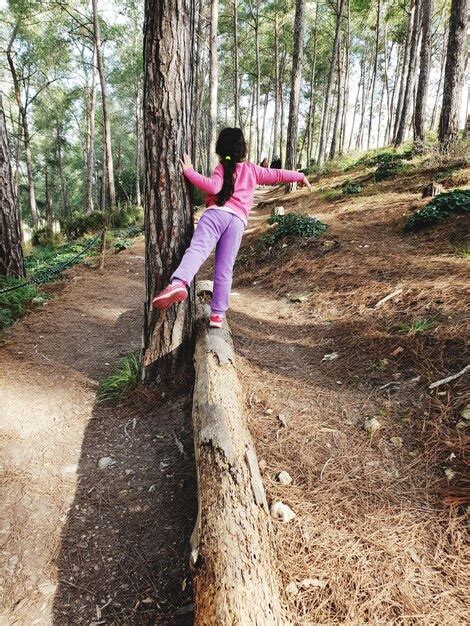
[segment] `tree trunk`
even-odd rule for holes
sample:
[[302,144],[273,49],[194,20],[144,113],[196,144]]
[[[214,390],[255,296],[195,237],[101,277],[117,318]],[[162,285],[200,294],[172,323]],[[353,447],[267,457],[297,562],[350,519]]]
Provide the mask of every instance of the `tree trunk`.
[[114,176],[111,133],[111,126],[108,94],[101,45],[101,39],[99,22],[97,8],[97,0],[92,0],[94,41],[96,49],[97,61],[97,66],[100,80],[102,101],[103,117],[103,135],[104,149],[106,160],[106,172],[107,190],[110,209],[113,209],[116,203],[116,198]]
[[261,132],[260,151],[261,158],[263,158],[263,150],[265,138],[266,122],[267,113],[267,109],[269,101],[269,94],[270,93],[266,92],[263,107],[263,119]]
[[326,153],[326,146],[328,137],[327,133],[330,103],[333,91],[334,83],[334,73],[336,65],[339,45],[340,30],[345,0],[337,0],[337,11],[335,31],[328,74],[326,91],[325,96],[320,134],[319,143],[318,163],[321,165],[325,161]]
[[44,175],[45,197],[45,211],[44,215],[47,227],[52,231],[53,223],[52,209],[50,191],[50,184],[49,180],[48,169],[46,165]]
[[62,140],[59,128],[56,128],[57,161],[59,172],[59,176],[61,185],[62,205],[62,216],[67,217],[69,213],[68,201],[67,184],[65,178],[63,167],[62,146]]
[[152,299],[168,282],[190,242],[193,226],[189,189],[180,172],[179,158],[186,151],[191,152],[191,95],[193,71],[193,50],[194,32],[194,0],[146,0],[144,26],[144,119],[145,187],[144,193],[146,248],[146,297],[143,338],[143,376],[145,381],[155,380],[157,376],[168,377],[174,375],[190,351],[193,332],[193,287],[190,288],[190,299],[158,315],[151,307]]
[[234,99],[234,126],[239,128],[240,124],[239,99],[239,61],[238,38],[238,0],[234,0],[233,5],[233,27],[234,49],[234,73],[233,77]]
[[316,101],[315,86],[315,80],[317,56],[316,52],[317,48],[317,36],[318,14],[318,5],[315,5],[315,14],[313,36],[313,45],[311,65],[310,86],[310,91],[309,108],[307,122],[307,167],[309,166],[312,158],[313,137],[313,133],[315,110]]
[[461,97],[465,68],[465,52],[466,32],[468,19],[467,4],[466,0],[452,0],[447,48],[442,107],[439,125],[439,148],[442,153],[451,153],[454,149],[458,133]]
[[218,26],[218,13],[219,5],[218,0],[211,0],[210,35],[210,52],[209,99],[209,137],[207,159],[207,172],[210,173],[215,165],[215,148],[217,135],[218,75],[217,40]]
[[[436,91],[436,96],[434,99],[434,103],[432,113],[430,126],[431,130],[435,129],[437,121],[437,116],[438,106],[441,101],[441,88],[443,80],[444,75],[445,61],[445,56],[443,53],[441,56],[440,70],[438,83]],[[442,48],[444,45],[447,40],[447,28],[445,28],[443,33],[442,44]]]
[[198,517],[191,541],[191,561],[195,567],[194,578],[195,602],[195,626],[255,625],[264,626],[283,626],[289,623],[280,602],[280,588],[272,546],[272,527],[265,494],[253,442],[244,418],[243,395],[234,364],[235,359],[229,328],[225,322],[223,329],[210,329],[202,322],[198,332],[194,357],[195,381],[193,400],[193,426],[198,484]]
[[347,27],[344,66],[345,64],[344,91],[342,105],[342,115],[339,148],[339,155],[343,154],[345,147],[346,130],[349,104],[350,82],[350,59],[351,37],[351,13],[350,0],[347,0]]
[[343,80],[341,58],[342,56],[341,51],[338,55],[337,72],[337,98],[335,114],[331,144],[329,155],[330,160],[334,159],[337,153],[340,127],[340,122],[342,115],[341,104],[342,106],[343,91],[342,78]]
[[370,99],[370,110],[368,132],[367,145],[367,149],[371,148],[370,147],[371,135],[372,131],[373,117],[374,100],[376,80],[377,74],[378,58],[379,48],[380,24],[381,0],[377,0],[376,29],[375,38],[374,59],[374,63],[372,73],[372,83]]
[[417,52],[418,48],[421,17],[421,0],[415,0],[411,34],[412,32],[408,66],[407,75],[403,97],[403,102],[396,134],[394,140],[394,144],[396,147],[401,145],[405,139],[408,122],[408,116],[411,105],[414,89],[416,69]]
[[282,96],[281,95],[280,72],[279,45],[279,20],[277,11],[275,15],[274,36],[274,55],[275,57],[274,62],[275,78],[274,77],[275,86],[274,84],[275,95],[273,126],[273,143],[272,158],[274,158],[278,153],[280,108]]
[[408,21],[407,35],[404,48],[402,61],[400,65],[400,85],[398,95],[397,105],[395,111],[395,116],[393,132],[393,141],[396,136],[401,117],[406,78],[406,68],[408,67],[413,29],[413,25],[415,13],[415,0],[410,0],[410,9]]
[[427,98],[429,80],[431,61],[431,31],[432,9],[432,0],[421,0],[422,6],[421,34],[420,67],[413,120],[414,136],[414,145],[417,150],[423,150],[425,135],[425,113]]
[[141,165],[142,157],[142,113],[141,90],[141,78],[138,76],[136,83],[136,121],[135,125],[136,131],[136,151],[135,155],[136,181],[136,204],[138,207],[142,206],[141,193],[141,181],[142,169]]
[[302,73],[303,51],[303,36],[304,26],[305,0],[296,0],[296,5],[294,25],[294,44],[292,64],[291,85],[287,134],[286,153],[286,169],[296,169],[298,125],[300,92]]
[[21,224],[18,201],[13,184],[5,117],[3,107],[2,93],[0,90],[0,275],[4,276],[25,277],[25,268],[22,247],[22,239]]
[[86,211],[88,214],[94,210],[93,193],[94,161],[94,145],[95,123],[96,99],[96,46],[93,44],[92,66],[91,70],[90,83],[86,96],[86,106],[87,130],[85,156],[86,193],[86,199],[85,203]]

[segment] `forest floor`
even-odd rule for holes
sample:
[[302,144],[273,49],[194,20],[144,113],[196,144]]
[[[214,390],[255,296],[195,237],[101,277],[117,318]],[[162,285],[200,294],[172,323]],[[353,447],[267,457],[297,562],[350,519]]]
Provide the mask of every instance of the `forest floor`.
[[[364,184],[362,193],[352,196],[334,193],[347,179],[353,183],[365,177],[362,169],[320,180],[326,191],[286,195],[280,190],[261,194],[241,251],[229,316],[246,394],[249,422],[263,466],[268,500],[280,499],[294,510],[297,518],[286,524],[275,522],[280,571],[296,624],[355,623],[384,623],[457,624],[466,622],[466,590],[470,581],[465,559],[463,513],[443,503],[470,497],[463,458],[469,447],[461,412],[469,401],[468,376],[430,392],[429,384],[461,370],[467,364],[469,259],[468,217],[461,216],[418,234],[404,234],[403,225],[410,210],[430,202],[420,195],[437,171],[423,166],[399,179]],[[266,220],[273,206],[317,216],[329,226],[325,234],[316,240],[283,240],[269,248],[259,245],[259,237],[270,230]],[[468,187],[470,170],[459,169],[447,181],[447,187]],[[282,486],[275,478],[282,469],[294,478],[291,486]],[[375,418],[381,427],[372,435],[364,429],[366,420]],[[395,292],[395,296],[381,305],[379,300]]]
[[[81,265],[67,272],[65,278],[45,288],[54,298],[15,324],[3,338],[0,354],[2,374],[0,411],[2,432],[2,531],[3,612],[0,618],[1,625],[180,624],[191,623],[191,587],[188,574],[189,538],[194,522],[196,504],[190,416],[191,379],[180,386],[184,393],[171,389],[146,390],[139,388],[118,405],[96,404],[97,383],[109,374],[127,352],[140,349],[144,293],[144,244],[141,236],[129,251],[109,255],[103,272]],[[108,457],[114,460],[110,466],[99,470],[99,460]]]
[[[352,181],[368,175],[360,170],[321,178],[322,190],[284,195],[281,189],[263,191],[250,221],[237,267],[229,317],[246,395],[247,415],[264,471],[268,499],[279,498],[292,507],[297,517],[288,524],[275,523],[279,569],[296,624],[329,623],[466,623],[465,596],[468,580],[464,564],[464,532],[460,510],[442,502],[457,497],[465,435],[459,415],[468,400],[464,378],[430,393],[428,384],[462,369],[465,363],[466,297],[468,258],[462,253],[466,238],[463,217],[416,235],[403,234],[403,225],[410,208],[426,204],[419,192],[433,177],[432,168],[380,183],[364,182],[362,193],[350,197],[337,192],[346,177]],[[54,298],[15,324],[5,336],[0,352],[2,366],[3,488],[2,557],[5,573],[2,624],[189,624],[192,620],[191,584],[187,568],[189,543],[196,507],[190,412],[191,379],[182,380],[174,389],[136,390],[116,405],[96,404],[97,385],[127,352],[140,348],[144,286],[142,238],[131,249],[109,257],[103,273],[82,265],[68,271],[65,279],[48,287]],[[258,245],[273,204],[314,215],[329,225],[325,234],[317,240],[286,240],[268,248]],[[469,169],[449,175],[448,188],[468,186]],[[275,479],[281,469],[290,472],[294,484],[282,487]],[[371,436],[364,429],[365,419],[375,417],[382,427]],[[108,456],[114,462],[100,470],[98,462]],[[377,307],[382,298],[400,289],[394,297]],[[444,475],[446,468],[456,473],[449,483]]]

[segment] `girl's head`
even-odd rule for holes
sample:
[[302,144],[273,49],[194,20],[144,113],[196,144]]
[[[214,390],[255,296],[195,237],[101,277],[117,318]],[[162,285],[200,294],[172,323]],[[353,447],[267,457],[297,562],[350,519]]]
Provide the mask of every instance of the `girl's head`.
[[234,186],[234,175],[237,163],[245,159],[247,151],[246,145],[243,133],[240,128],[224,128],[220,133],[216,145],[216,152],[219,156],[224,170],[224,179],[222,188],[217,197],[217,202],[218,206],[222,206],[233,194]]

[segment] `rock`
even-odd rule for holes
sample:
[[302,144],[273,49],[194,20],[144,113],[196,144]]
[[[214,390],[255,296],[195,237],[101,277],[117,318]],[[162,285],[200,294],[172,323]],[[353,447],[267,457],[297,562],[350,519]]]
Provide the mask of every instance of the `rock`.
[[291,485],[293,481],[292,477],[290,475],[287,471],[282,471],[277,474],[276,479],[280,484],[285,485]]
[[55,583],[51,582],[45,582],[41,584],[40,584],[38,588],[41,594],[46,595],[51,595],[55,593],[57,586]]
[[325,354],[321,361],[322,362],[332,361],[338,358],[338,356],[339,356],[337,352],[331,352],[333,353]]
[[291,595],[294,596],[298,594],[299,590],[297,585],[295,581],[293,581],[286,586],[285,591],[287,595]]
[[288,294],[289,300],[294,303],[301,303],[305,302],[309,299],[309,295],[304,293],[297,293],[295,294]]
[[273,409],[269,408],[268,408],[265,409],[265,413],[266,415],[270,415],[274,412]]
[[452,468],[448,467],[443,470],[448,481],[451,481],[454,477],[455,479],[455,472]]
[[281,501],[275,501],[271,506],[270,511],[273,518],[278,520],[284,523],[286,523],[294,519],[296,515],[292,509]]
[[401,437],[395,436],[397,437],[391,437],[390,441],[395,448],[401,448],[403,445],[403,441]]
[[102,457],[98,462],[98,468],[102,470],[108,468],[115,466],[117,463],[117,461],[111,457]]
[[277,416],[281,426],[286,427],[288,426],[288,422],[287,418],[284,414],[280,414]]
[[282,206],[278,206],[273,208],[272,213],[273,216],[284,216],[285,214],[285,208]]
[[369,419],[367,419],[364,423],[364,428],[371,436],[381,428],[381,425],[377,418],[373,417]]
[[461,414],[460,414],[462,418],[466,420],[470,420],[470,403],[466,405],[465,405],[463,409],[462,410]]
[[327,581],[316,578],[310,578],[300,581],[298,584],[301,589],[305,589],[313,587],[321,588],[325,588],[327,585]]
[[40,296],[36,296],[30,301],[34,304],[39,305],[43,305],[46,299]]

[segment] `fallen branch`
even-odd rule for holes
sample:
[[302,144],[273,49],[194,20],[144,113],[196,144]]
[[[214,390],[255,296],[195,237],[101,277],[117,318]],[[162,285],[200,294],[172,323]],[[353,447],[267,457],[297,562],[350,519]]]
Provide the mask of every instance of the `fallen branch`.
[[378,308],[388,301],[399,295],[403,292],[403,288],[398,288],[393,292],[389,294],[377,302],[374,307],[376,309]]
[[462,376],[468,371],[470,370],[470,364],[467,364],[462,370],[455,374],[449,376],[443,379],[437,381],[429,385],[429,389],[433,389],[440,386],[448,383]]
[[[198,300],[199,325],[194,356],[195,384],[193,400],[193,422],[196,464],[198,479],[198,516],[191,540],[191,561],[194,568],[195,626],[218,626],[227,624],[283,626],[290,623],[283,610],[277,569],[274,557],[271,521],[254,445],[243,415],[243,395],[234,363],[234,353],[229,328],[225,322],[223,329],[209,329],[206,322],[207,308]],[[208,291],[207,281],[201,286],[197,285],[197,294]]]

